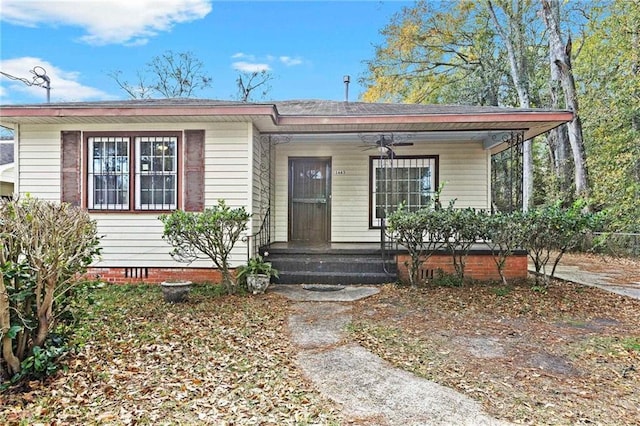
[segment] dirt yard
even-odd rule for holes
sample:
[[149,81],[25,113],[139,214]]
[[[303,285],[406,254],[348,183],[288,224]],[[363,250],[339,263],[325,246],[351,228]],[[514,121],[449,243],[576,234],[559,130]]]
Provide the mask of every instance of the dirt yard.
[[[507,287],[482,285],[459,288],[435,288],[411,289],[386,286],[380,294],[355,303],[352,336],[357,342],[400,368],[458,390],[482,402],[487,412],[501,419],[523,424],[582,424],[625,425],[640,424],[640,301],[601,290],[554,280],[546,291],[533,291],[530,281]],[[620,277],[638,278],[639,262],[609,259],[608,267],[618,268]],[[602,268],[602,257],[570,255],[566,264],[579,262],[587,268]]]

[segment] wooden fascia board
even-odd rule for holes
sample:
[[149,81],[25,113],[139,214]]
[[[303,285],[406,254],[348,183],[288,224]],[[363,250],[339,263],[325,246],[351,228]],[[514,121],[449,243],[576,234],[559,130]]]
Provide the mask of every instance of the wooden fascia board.
[[247,106],[235,106],[167,107],[88,107],[35,107],[0,107],[0,116],[2,121],[13,122],[20,122],[20,118],[49,117],[53,118],[74,117],[134,117],[183,116],[232,116],[237,115],[246,116],[250,115],[263,116],[269,116],[276,126],[279,119],[274,105]]
[[573,113],[568,111],[552,112],[541,112],[533,111],[531,112],[497,113],[469,114],[417,114],[395,115],[361,115],[339,116],[304,116],[300,115],[280,116],[277,124],[290,126],[303,125],[329,125],[336,124],[340,125],[351,124],[402,124],[425,123],[489,123],[494,122],[498,124],[512,122],[566,122],[573,119]]

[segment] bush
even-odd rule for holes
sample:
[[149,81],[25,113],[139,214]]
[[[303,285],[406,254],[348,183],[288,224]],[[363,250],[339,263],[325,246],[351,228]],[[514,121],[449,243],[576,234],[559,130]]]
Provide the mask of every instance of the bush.
[[219,200],[218,205],[212,208],[207,208],[201,213],[193,212],[175,211],[167,215],[162,215],[158,218],[164,223],[163,237],[173,248],[171,254],[173,258],[181,262],[190,263],[198,259],[210,259],[222,274],[222,282],[228,294],[236,292],[237,285],[229,269],[229,257],[234,246],[242,234],[247,228],[247,224],[251,216],[243,207],[232,209],[225,204],[224,200]]
[[464,275],[467,257],[472,245],[480,239],[484,233],[484,228],[483,213],[479,212],[471,208],[459,209],[454,208],[454,202],[451,202],[447,208],[441,211],[440,217],[441,217],[442,236],[445,246],[451,255],[455,272],[460,282],[464,282]]
[[[584,201],[578,200],[568,208],[562,208],[559,203],[539,207],[522,214],[522,247],[527,250],[536,270],[536,284],[542,278],[542,284],[547,285],[550,279],[554,276],[556,268],[564,253],[578,246],[586,234],[596,228],[601,219],[600,215],[586,211]],[[553,265],[550,273],[547,273],[547,265],[553,257]]]
[[521,212],[516,211],[511,213],[496,213],[492,215],[485,215],[483,229],[483,239],[491,251],[497,268],[503,284],[507,286],[507,282],[504,271],[508,257],[512,255],[515,250],[523,247],[523,218]]
[[36,376],[45,375],[55,370],[50,365],[64,350],[64,342],[57,343],[50,338],[50,332],[63,323],[69,324],[72,317],[74,291],[80,282],[78,275],[84,272],[100,251],[95,222],[91,220],[87,212],[66,204],[59,204],[28,198],[22,201],[12,200],[0,202],[0,234],[2,241],[0,248],[0,269],[2,273],[0,284],[0,340],[2,348],[0,360],[0,379],[26,376],[24,370],[38,372]]
[[414,287],[419,284],[419,268],[433,253],[444,246],[444,241],[442,237],[442,213],[431,204],[419,210],[411,212],[403,205],[388,216],[388,231],[396,242],[402,245],[408,252],[410,256],[410,261],[406,264],[409,274],[410,285]]

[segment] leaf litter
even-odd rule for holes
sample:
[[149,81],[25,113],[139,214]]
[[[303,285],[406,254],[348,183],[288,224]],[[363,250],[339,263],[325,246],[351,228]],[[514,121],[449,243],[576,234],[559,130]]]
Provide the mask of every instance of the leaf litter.
[[290,303],[285,299],[271,293],[261,297],[241,296],[217,296],[196,291],[186,303],[172,305],[164,303],[158,287],[140,286],[107,286],[97,294],[98,304],[89,307],[89,313],[78,334],[84,336],[76,353],[67,360],[66,371],[44,383],[34,382],[0,395],[0,423],[5,424],[238,424],[278,425],[283,424],[341,424],[338,407],[320,395],[303,377],[294,362],[296,350],[286,335],[286,321],[290,312]]
[[[67,369],[45,383],[33,382],[0,395],[0,424],[243,424],[286,424],[331,425],[347,423],[337,406],[320,395],[304,378],[294,362],[296,351],[285,330],[292,311],[290,301],[271,293],[261,297],[218,296],[201,286],[185,304],[165,305],[157,286],[132,286],[107,286],[97,294],[98,304],[91,306],[78,334],[79,349],[65,360]],[[640,301],[564,282],[554,281],[545,292],[533,291],[528,281],[509,286],[477,285],[460,288],[426,288],[415,290],[386,285],[380,294],[354,303],[352,324],[347,327],[355,341],[400,368],[458,390],[483,403],[484,409],[495,417],[521,424],[640,424]],[[616,262],[622,276],[637,277],[638,263],[633,261]],[[591,258],[577,257],[570,261],[594,264]]]
[[544,292],[533,291],[530,282],[521,282],[506,288],[500,285],[472,285],[461,288],[430,287],[414,289],[385,286],[379,294],[355,304],[350,334],[358,343],[396,366],[464,393],[481,402],[487,412],[498,418],[520,424],[557,424],[640,425],[640,301],[601,290],[554,280]]

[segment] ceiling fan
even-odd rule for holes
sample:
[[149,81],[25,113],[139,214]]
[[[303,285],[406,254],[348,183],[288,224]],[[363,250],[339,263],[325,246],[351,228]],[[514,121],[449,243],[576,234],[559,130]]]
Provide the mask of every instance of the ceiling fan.
[[[367,144],[362,146],[364,146],[366,150],[377,149],[380,153],[388,158],[392,158],[396,156],[393,147],[400,146],[412,146],[413,142],[404,142],[400,140],[397,140],[393,133],[388,135],[383,134],[377,135],[361,135],[361,139]],[[403,138],[408,138],[408,135],[403,135]]]

